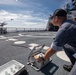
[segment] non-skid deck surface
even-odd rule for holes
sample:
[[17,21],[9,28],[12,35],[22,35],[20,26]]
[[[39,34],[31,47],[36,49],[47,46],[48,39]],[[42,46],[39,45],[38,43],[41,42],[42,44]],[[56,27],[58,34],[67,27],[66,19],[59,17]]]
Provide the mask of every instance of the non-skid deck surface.
[[51,42],[52,44],[53,39],[55,36],[56,32],[25,32],[23,33],[9,33],[5,35],[0,35],[0,66],[12,60],[15,60],[25,65],[29,71],[29,75],[68,75],[68,72],[63,69],[63,64],[70,64],[69,60],[65,55],[64,51],[62,51],[53,55],[52,58],[53,59],[52,62],[51,62],[45,67],[38,72],[31,68],[29,67],[31,66],[27,65],[27,62],[28,56],[32,48],[37,45],[41,45],[45,44],[47,46],[43,49],[46,51],[48,47],[49,49]]

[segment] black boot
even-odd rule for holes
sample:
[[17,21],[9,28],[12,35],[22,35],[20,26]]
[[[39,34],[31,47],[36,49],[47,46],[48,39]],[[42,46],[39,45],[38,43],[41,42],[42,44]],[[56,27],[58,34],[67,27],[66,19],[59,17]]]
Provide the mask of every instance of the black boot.
[[64,63],[63,67],[65,70],[70,72],[73,66],[74,65],[65,65]]

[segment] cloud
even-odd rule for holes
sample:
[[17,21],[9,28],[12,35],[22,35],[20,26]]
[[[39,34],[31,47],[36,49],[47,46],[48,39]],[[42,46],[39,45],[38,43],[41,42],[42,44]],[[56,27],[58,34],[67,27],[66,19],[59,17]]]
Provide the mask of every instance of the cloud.
[[[19,5],[25,6],[25,4],[19,1],[13,0],[8,0],[10,1],[6,0],[0,0],[0,4],[3,5],[10,5],[17,6],[21,6]],[[26,5],[27,5],[27,4],[26,3]]]
[[6,0],[0,0],[0,4],[4,4],[8,5],[6,4],[10,5],[15,3],[16,5],[16,1],[14,0],[8,0],[10,1]]
[[18,18],[17,14],[10,13],[4,10],[1,10],[0,13],[0,20],[2,21],[7,20],[8,21],[12,19],[17,19]]
[[42,6],[40,3],[28,1],[29,0],[8,0],[10,1],[6,0],[0,0],[0,5],[5,5],[16,6],[26,8],[37,8],[42,9],[39,7],[43,7]]
[[3,10],[0,10],[0,15],[5,15],[9,13]]
[[[34,16],[30,14],[26,15],[28,14],[19,14],[8,12],[4,10],[1,10],[0,13],[0,22],[4,22],[5,21],[9,24],[5,26],[8,27],[23,27],[27,28],[25,27],[30,28],[28,27],[35,28],[41,28],[39,27],[45,28],[47,23],[47,19],[46,19],[39,17]],[[10,20],[13,19],[13,21]]]
[[[5,8],[5,10],[2,10],[0,12],[1,13],[0,17],[2,17],[0,18],[1,21],[4,21],[4,20],[8,22],[8,25],[7,26],[23,26],[23,27],[26,27],[27,26],[27,27],[31,27],[32,24],[32,27],[40,27],[41,24],[41,27],[46,27],[47,24],[47,20],[48,20],[49,14],[51,14],[51,9],[49,13],[49,8],[48,8],[49,6],[45,3],[41,1],[35,1],[35,0],[33,0],[32,2],[30,0],[18,0],[17,2],[16,0],[9,0],[9,1],[8,0],[0,0],[0,3],[1,5],[7,5]],[[13,9],[10,9],[8,8],[8,5],[10,5],[10,8],[11,8],[11,6],[14,6],[14,7],[12,7],[12,8],[14,8],[14,10]],[[12,22],[11,19],[15,19]],[[15,6],[19,6],[15,8]],[[11,11],[11,12],[8,12],[8,11]],[[14,12],[14,13],[11,13],[11,12]],[[5,10],[7,10],[6,12]],[[47,1],[48,2],[48,1]],[[15,11],[14,11],[15,10]],[[1,12],[2,12],[2,13]]]

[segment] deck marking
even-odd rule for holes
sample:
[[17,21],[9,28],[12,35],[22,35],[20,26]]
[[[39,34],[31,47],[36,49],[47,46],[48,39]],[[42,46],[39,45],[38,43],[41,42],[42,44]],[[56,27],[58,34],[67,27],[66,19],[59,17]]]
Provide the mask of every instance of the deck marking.
[[42,35],[37,36],[39,35],[34,35],[22,34],[17,34],[20,36],[32,37],[39,38],[54,38],[56,36],[54,35],[51,36],[51,35],[46,36]]
[[31,51],[32,50],[33,50],[34,47],[29,47]]
[[23,44],[27,42],[25,41],[18,41],[14,42],[14,44]]
[[64,51],[60,51],[55,54],[61,59],[65,61],[70,62],[69,58],[67,56]]
[[[32,43],[28,45],[32,47],[28,47],[32,50],[35,46],[38,46],[40,44]],[[48,46],[44,46],[43,50],[47,50],[49,47]]]
[[29,44],[30,48],[29,46],[30,50],[31,50],[36,46],[40,45],[38,44],[33,43]]
[[8,37],[2,36],[0,36],[0,39],[6,39]]
[[31,46],[38,46],[40,44],[30,43],[32,44],[28,44]]
[[19,34],[17,35],[22,36],[23,36],[25,35]]
[[17,41],[19,39],[15,39],[12,38],[8,39],[5,41]]

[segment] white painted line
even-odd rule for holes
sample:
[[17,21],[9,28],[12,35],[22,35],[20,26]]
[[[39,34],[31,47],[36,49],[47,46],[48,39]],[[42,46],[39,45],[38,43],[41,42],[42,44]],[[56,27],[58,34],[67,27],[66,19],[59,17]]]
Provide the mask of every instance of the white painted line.
[[32,50],[33,50],[34,47],[29,47],[31,51]]
[[[12,36],[8,37],[0,36],[0,39],[8,39],[11,38],[20,37],[22,36]],[[8,40],[6,40],[6,41],[7,41]]]
[[0,36],[0,39],[6,39],[6,37],[2,36]]
[[28,45],[32,47],[29,47],[32,51],[34,47],[40,45],[38,44],[32,43]]
[[17,35],[22,36],[23,36],[25,35],[19,34]]
[[60,51],[55,54],[61,59],[65,61],[70,62],[69,58],[67,56],[64,51]]
[[31,35],[23,34],[19,34],[19,36],[23,36],[30,37],[41,38],[54,38],[55,36],[56,35],[51,35],[53,36],[49,35],[47,36],[41,35],[37,36],[39,35]]
[[19,39],[15,39],[12,38],[8,39],[8,41],[17,41]]
[[28,45],[35,47],[33,46],[38,46],[39,44],[32,43]]
[[40,38],[54,38],[56,36],[40,36],[30,35],[26,35],[24,36],[29,37]]
[[29,37],[33,35],[25,35]]
[[[35,46],[38,46],[40,44],[32,43],[28,45],[32,47],[28,47],[32,50]],[[47,50],[49,47],[48,46],[44,46],[43,50]]]
[[23,44],[27,42],[25,41],[18,41],[14,42],[14,44]]
[[[22,36],[26,37],[30,37],[39,38],[54,38],[56,36],[49,36],[51,35],[47,36],[41,36],[29,35],[18,34],[18,36],[10,36],[8,37],[0,36],[0,39],[6,39],[13,38],[17,37],[15,38],[19,37],[23,37]],[[8,41],[7,39],[6,41]]]

